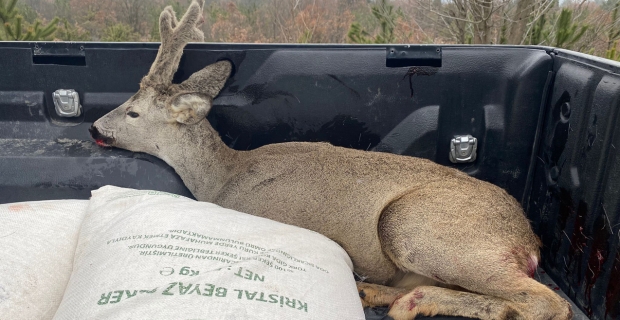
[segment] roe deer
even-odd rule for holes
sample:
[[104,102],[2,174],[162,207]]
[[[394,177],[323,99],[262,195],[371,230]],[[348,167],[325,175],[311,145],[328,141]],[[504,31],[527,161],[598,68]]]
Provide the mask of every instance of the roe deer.
[[203,41],[203,33],[197,28],[203,20],[201,3],[194,0],[180,22],[171,7],[165,8],[160,17],[161,46],[149,73],[142,79],[139,91],[126,102],[94,123],[90,130],[92,136],[100,146],[111,146],[150,154],[162,159],[173,167],[196,198],[236,210],[313,230],[333,239],[347,251],[353,261],[356,272],[368,281],[357,283],[363,306],[390,305],[388,316],[394,319],[413,319],[417,315],[434,315],[438,314],[486,319],[549,319],[566,320],[572,317],[570,305],[555,293],[532,278],[538,262],[540,241],[535,235],[518,202],[499,187],[424,159],[336,147],[326,143],[293,142],[267,145],[251,151],[236,151],[226,146],[206,118],[213,101],[228,79],[232,66],[228,61],[217,62],[197,72],[180,84],[171,83],[185,45],[191,41]]

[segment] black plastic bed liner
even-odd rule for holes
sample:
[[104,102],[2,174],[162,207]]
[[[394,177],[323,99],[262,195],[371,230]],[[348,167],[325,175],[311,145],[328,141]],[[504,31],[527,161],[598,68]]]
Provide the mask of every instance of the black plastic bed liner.
[[[174,81],[184,80],[192,73],[222,58],[234,63],[234,73],[216,100],[208,119],[228,146],[242,150],[285,141],[324,141],[343,147],[421,157],[458,169],[480,179],[496,184],[520,201],[543,243],[541,267],[586,315],[595,320],[620,319],[620,92],[620,63],[553,48],[502,46],[441,46],[441,67],[386,67],[386,47],[374,45],[293,45],[188,44]],[[154,189],[192,197],[172,168],[153,156],[116,149],[100,149],[90,139],[87,129],[95,120],[118,106],[135,93],[156,55],[158,43],[92,43],[0,42],[0,203],[53,199],[88,199],[91,190],[107,185],[141,189]],[[58,89],[74,89],[80,94],[83,113],[74,119],[57,116],[51,94]],[[479,139],[476,162],[454,164],[449,160],[450,143],[455,135],[471,135]]]

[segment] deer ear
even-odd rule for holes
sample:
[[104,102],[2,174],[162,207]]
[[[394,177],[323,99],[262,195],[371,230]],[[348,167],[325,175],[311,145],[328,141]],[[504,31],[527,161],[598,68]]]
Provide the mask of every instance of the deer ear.
[[232,68],[231,62],[223,60],[207,66],[201,70],[194,73],[189,78],[179,85],[179,88],[184,91],[201,92],[213,98],[216,97],[224,86],[231,72]]
[[170,98],[168,105],[172,121],[175,121],[182,124],[193,125],[206,118],[206,117],[212,106],[212,98],[204,94],[198,93],[181,93]]

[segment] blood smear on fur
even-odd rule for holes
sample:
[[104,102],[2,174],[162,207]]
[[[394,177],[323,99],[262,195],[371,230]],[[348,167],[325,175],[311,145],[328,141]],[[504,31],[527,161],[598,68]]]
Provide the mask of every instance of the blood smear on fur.
[[102,139],[96,139],[96,144],[102,147],[108,147],[108,145],[102,141],[104,140]]
[[532,255],[528,260],[528,275],[532,278],[534,278],[535,272],[537,268],[538,262],[536,257]]

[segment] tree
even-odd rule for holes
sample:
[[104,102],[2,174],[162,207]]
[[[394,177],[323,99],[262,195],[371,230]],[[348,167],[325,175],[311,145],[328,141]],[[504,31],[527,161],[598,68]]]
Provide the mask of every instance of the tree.
[[569,49],[570,47],[582,37],[588,28],[588,25],[580,25],[573,23],[572,19],[573,11],[569,9],[563,8],[558,19],[556,23],[556,31],[555,40],[554,44],[556,47]]
[[63,19],[59,28],[57,29],[55,34],[56,40],[69,41],[91,41],[92,39],[91,33],[76,25],[69,23],[67,19]]
[[616,29],[619,20],[618,19],[618,12],[620,5],[620,1],[617,1],[614,6],[611,17],[611,26],[608,34],[607,51],[611,50],[613,44],[613,46],[614,51],[617,44],[617,41],[620,36],[620,30]]
[[147,14],[147,8],[146,8],[150,1],[140,0],[117,0],[120,7],[118,13],[124,24],[128,25],[132,28],[133,32],[141,32],[144,26],[143,24],[146,20]]
[[[206,41],[225,42],[326,43],[418,43],[525,44],[557,46],[600,56],[613,58],[618,55],[620,39],[620,0],[224,0],[207,0],[204,12],[205,21],[202,27]],[[172,5],[177,12],[182,12],[192,0],[0,0],[0,39],[60,40],[79,41],[159,41],[158,18],[165,5]],[[47,24],[56,16],[60,18],[60,23],[54,27]]]
[[5,32],[5,40],[14,41],[38,41],[45,40],[55,32],[58,18],[56,18],[46,26],[42,26],[40,21],[38,19],[33,25],[27,26],[24,31],[23,22],[23,17],[17,14],[12,22],[7,22],[4,24]]
[[470,1],[470,9],[473,20],[478,23],[473,23],[474,43],[479,44],[486,44],[491,43],[491,28],[492,24],[491,20],[493,11],[495,8],[495,2],[492,0],[479,0],[475,1]]
[[536,1],[532,0],[518,0],[513,20],[515,21],[510,31],[509,43],[516,44],[520,44],[523,42],[525,35],[527,31],[527,25],[530,20],[527,18],[530,18],[534,12]]
[[620,54],[617,50],[618,43],[618,39],[620,36],[620,30],[616,29],[618,22],[618,12],[620,5],[620,1],[618,1],[614,4],[614,8],[612,12],[611,19],[611,26],[608,35],[607,49],[606,51],[605,58],[613,60],[620,61]]
[[534,45],[539,45],[547,42],[549,37],[550,33],[548,29],[546,16],[543,14],[535,23],[530,34],[529,40],[529,44]]
[[21,1],[18,1],[16,7],[17,12],[21,15],[22,15],[24,21],[30,23],[34,23],[39,17],[39,16],[38,12],[31,7]]
[[371,38],[370,34],[364,30],[362,26],[359,23],[355,22],[353,23],[352,23],[348,32],[348,36],[349,40],[353,43],[362,44],[369,44],[374,42]]
[[607,50],[605,57],[608,59],[613,60],[620,61],[620,54],[617,50],[617,47],[618,41],[616,41],[611,48],[612,49]]
[[374,43],[378,44],[393,43],[395,39],[394,31],[398,18],[403,16],[402,11],[398,10],[394,10],[394,5],[388,4],[386,0],[381,0],[378,4],[371,7],[372,14],[379,24],[379,32],[372,38],[369,33],[363,29],[359,23],[352,23],[348,33],[348,37],[351,42],[358,43]]
[[0,35],[0,40],[19,41],[34,41],[47,40],[55,31],[58,18],[54,18],[51,22],[43,26],[41,21],[37,19],[32,25],[25,22],[22,15],[20,15],[16,9],[17,0],[11,0],[5,4],[4,0],[0,0],[0,19],[2,21],[4,29],[4,36]]
[[4,0],[0,0],[0,19],[3,25],[4,24],[13,21],[13,20],[17,14],[17,11],[15,7],[17,3],[17,0],[10,0],[6,5]]
[[445,8],[445,13],[437,12],[436,13],[441,16],[442,20],[450,32],[457,41],[457,43],[463,43],[472,42],[467,40],[467,31],[471,22],[468,18],[467,0],[452,0],[444,6],[441,1],[439,4],[441,8]]
[[72,11],[71,4],[69,0],[55,0],[54,2],[54,6],[56,15],[60,17],[62,19],[68,20],[72,20]]
[[104,34],[102,38],[103,41],[116,42],[120,42],[137,41],[139,38],[139,34],[133,32],[132,27],[126,24],[121,23],[117,23],[108,27],[104,30]]
[[499,44],[507,44],[508,40],[508,22],[506,18],[504,18],[503,17],[500,31]]
[[[436,26],[447,31],[455,43],[474,43],[478,44],[499,43],[503,43],[507,42],[508,20],[504,15],[507,0],[443,0],[445,1],[426,0],[426,6],[420,6],[438,17],[441,25]],[[496,27],[500,24],[500,28]]]

